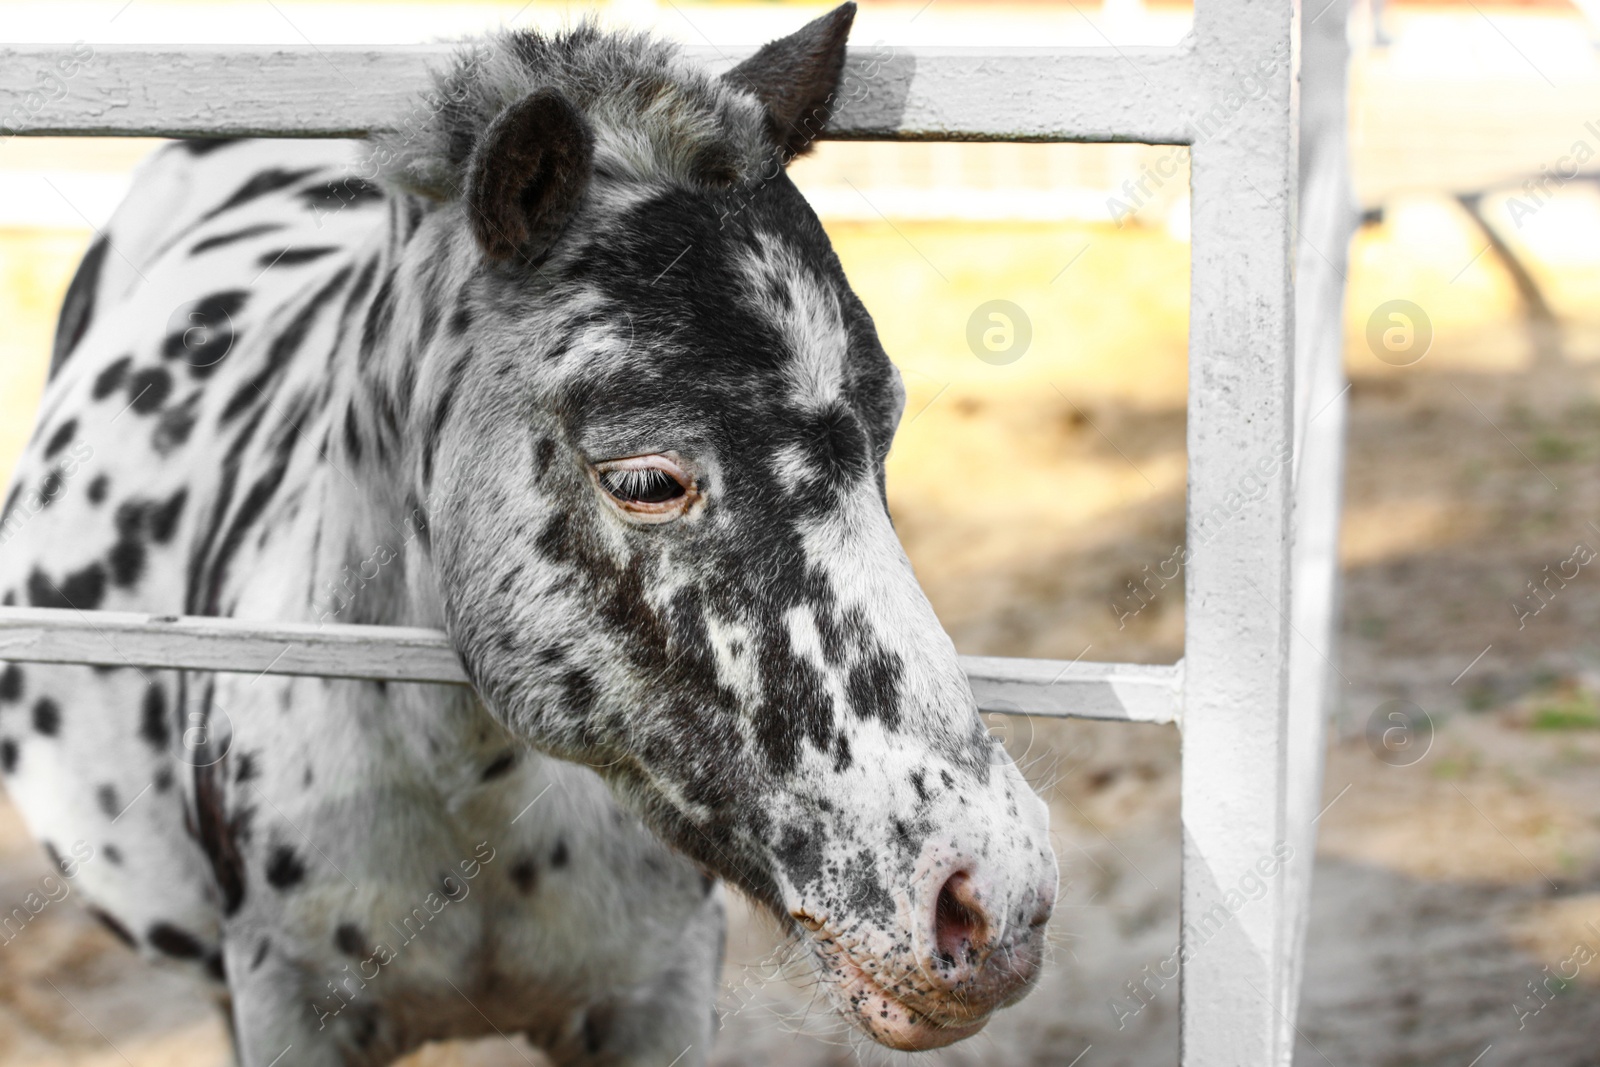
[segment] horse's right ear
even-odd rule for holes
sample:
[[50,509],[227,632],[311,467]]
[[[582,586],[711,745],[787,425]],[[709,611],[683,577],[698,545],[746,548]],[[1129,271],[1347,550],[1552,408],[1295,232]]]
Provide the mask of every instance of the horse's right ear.
[[765,106],[769,117],[770,135],[787,159],[808,152],[832,114],[846,54],[846,42],[856,11],[856,4],[851,0],[788,36],[768,43],[749,58],[723,75],[725,81],[756,96]]
[[516,255],[531,263],[549,250],[579,204],[592,176],[595,137],[585,118],[558,89],[546,87],[507,107],[487,128],[472,153],[465,181],[465,200],[473,232],[484,255],[493,260],[509,260]]

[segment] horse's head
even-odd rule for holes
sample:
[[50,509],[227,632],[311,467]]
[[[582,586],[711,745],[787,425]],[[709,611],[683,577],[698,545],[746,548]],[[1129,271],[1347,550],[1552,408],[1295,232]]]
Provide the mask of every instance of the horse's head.
[[544,750],[596,767],[665,840],[760,901],[810,945],[837,1006],[877,1040],[899,1048],[932,1048],[977,1031],[994,1009],[1018,998],[1036,978],[1057,882],[1043,805],[981,724],[966,678],[890,526],[883,469],[905,394],[817,219],[782,168],[830,115],[854,5],[845,5],[717,79],[657,42],[584,28],[562,37],[505,36],[445,78],[439,128],[394,149],[392,169],[419,185],[443,173],[446,203],[431,224],[460,231],[451,253],[472,262],[456,350],[437,364],[451,397],[426,442],[433,542],[450,628],[484,701],[516,732]]

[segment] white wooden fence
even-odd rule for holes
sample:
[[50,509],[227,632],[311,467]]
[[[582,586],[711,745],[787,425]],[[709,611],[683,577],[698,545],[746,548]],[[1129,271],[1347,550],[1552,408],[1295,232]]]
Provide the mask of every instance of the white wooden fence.
[[[1194,31],[1180,46],[1165,48],[894,50],[887,58],[852,49],[841,108],[827,136],[844,139],[1135,142],[1192,146],[1192,244],[1185,659],[1172,667],[964,657],[977,699],[1031,714],[1178,724],[1182,732],[1182,890],[1181,1059],[1184,1067],[1276,1067],[1290,1062],[1321,776],[1324,700],[1335,631],[1336,545],[1344,418],[1340,318],[1346,244],[1353,220],[1344,160],[1345,0],[1314,0],[1301,43],[1299,3],[1196,0]],[[54,93],[37,91],[68,46],[0,46],[0,134],[187,136],[363,136],[405,113],[448,47],[95,47]],[[270,625],[229,620],[0,608],[0,659],[466,683],[443,632],[385,627]],[[1258,901],[1218,926],[1207,918],[1285,842],[1295,851]],[[328,91],[330,65],[360,91]]]

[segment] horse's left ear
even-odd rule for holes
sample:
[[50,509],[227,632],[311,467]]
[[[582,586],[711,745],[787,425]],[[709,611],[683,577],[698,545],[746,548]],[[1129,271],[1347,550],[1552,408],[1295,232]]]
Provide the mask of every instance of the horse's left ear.
[[472,153],[465,184],[465,197],[471,228],[484,254],[492,260],[508,260],[517,254],[531,263],[549,249],[579,204],[593,174],[594,135],[585,118],[558,88],[544,87],[506,108],[489,126]]
[[792,35],[768,43],[755,54],[723,75],[724,81],[754,94],[767,108],[773,140],[783,152],[785,160],[809,151],[831,116],[846,54],[846,41],[857,8],[853,0],[816,19]]

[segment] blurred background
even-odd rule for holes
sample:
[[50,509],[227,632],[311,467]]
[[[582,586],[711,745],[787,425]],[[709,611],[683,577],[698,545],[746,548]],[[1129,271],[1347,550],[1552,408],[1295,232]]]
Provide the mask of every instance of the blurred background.
[[[1566,562],[1600,550],[1600,9],[1595,0],[1360,2],[1351,15],[1351,163],[1364,220],[1352,247],[1345,321],[1351,416],[1342,554],[1345,581],[1334,722],[1296,1061],[1342,1067],[1595,1065],[1600,1049],[1600,577]],[[889,498],[899,531],[939,614],[964,653],[1169,662],[1182,655],[1182,583],[1142,603],[1128,586],[1173,556],[1184,540],[1188,165],[1182,149],[1134,146],[824,144],[792,171],[822,216],[909,389],[908,409],[889,463]],[[1171,728],[994,719],[1052,807],[1064,882],[1049,970],[1037,993],[971,1040],[930,1059],[949,1064],[1137,1065],[1177,1063],[1176,986],[1169,982],[1135,1013],[1127,988],[1177,942],[1177,736]],[[509,25],[556,27],[587,11],[699,45],[750,45],[788,32],[831,4],[628,0],[557,3],[0,1],[0,39],[10,42],[420,42]],[[138,963],[75,908],[57,907],[0,947],[0,1065],[222,1064],[226,1034],[196,989]],[[108,217],[153,140],[0,139],[0,476],[30,435],[61,294],[95,227]],[[853,37],[858,44],[1176,44],[1193,22],[1188,5],[1144,0],[1003,2],[864,0]],[[815,1065],[900,1060],[837,1030],[765,925],[740,911],[730,939],[717,1063]],[[1413,302],[1432,326],[1432,346],[1405,367],[1378,358],[1367,342],[1369,321],[1390,300]],[[47,868],[13,814],[0,803],[0,901],[21,900]],[[995,299],[1015,304],[1032,337],[995,361],[969,344],[969,321]],[[425,1048],[408,1067],[538,1063],[527,1046],[498,1039]],[[1366,742],[1367,723],[1398,699],[1422,708],[1425,727],[1404,759]],[[1173,174],[1133,197],[1130,184],[1146,173]]]

